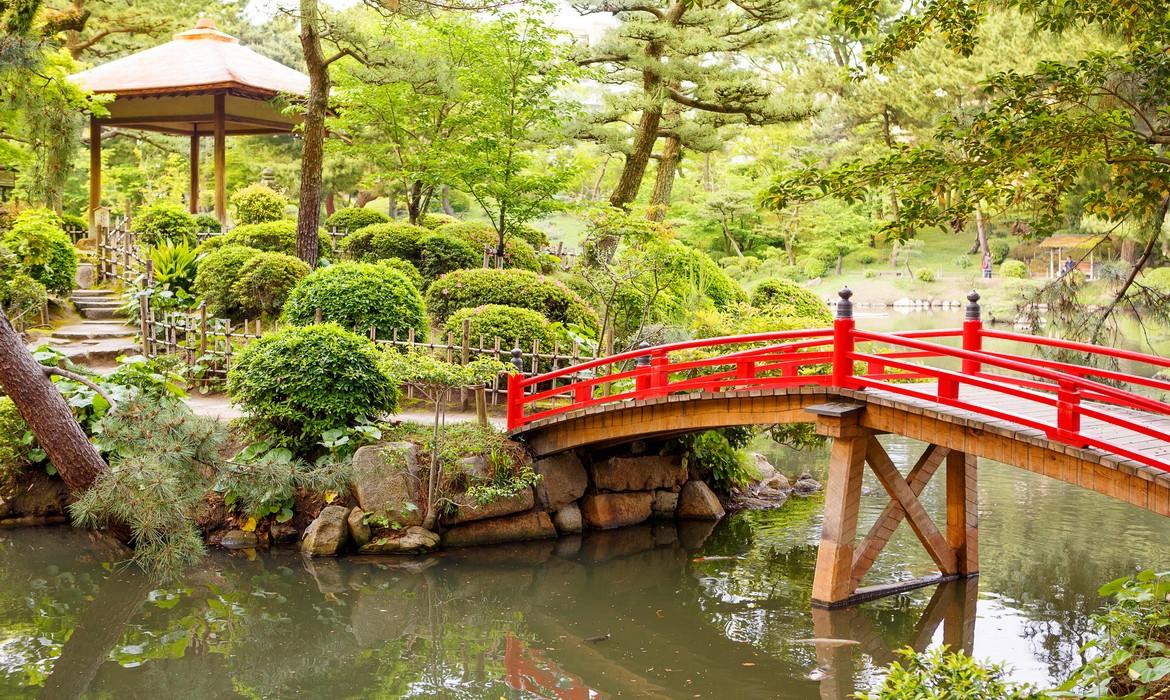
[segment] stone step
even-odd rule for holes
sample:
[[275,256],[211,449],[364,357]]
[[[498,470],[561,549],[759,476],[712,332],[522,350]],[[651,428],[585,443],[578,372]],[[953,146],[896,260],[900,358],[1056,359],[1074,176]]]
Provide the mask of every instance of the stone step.
[[79,298],[100,297],[117,297],[118,293],[113,290],[97,288],[90,289],[75,289],[71,296],[75,299]]
[[59,340],[97,340],[119,338],[131,338],[135,333],[136,328],[119,323],[84,322],[63,327],[52,332],[49,337]]
[[[118,357],[140,354],[140,346],[128,337],[118,339],[92,340],[73,342],[51,342],[47,344],[63,354],[71,361],[77,364],[89,367],[100,365],[108,365],[114,363]],[[30,346],[30,350],[34,349],[46,343],[37,343]]]
[[125,305],[121,300],[111,299],[107,300],[103,299],[101,300],[96,300],[74,301],[74,307],[80,310],[95,308],[110,308],[114,309],[123,307]]
[[79,309],[79,312],[83,318],[90,320],[111,320],[123,317],[117,313],[118,307],[98,307],[96,308],[89,308]]

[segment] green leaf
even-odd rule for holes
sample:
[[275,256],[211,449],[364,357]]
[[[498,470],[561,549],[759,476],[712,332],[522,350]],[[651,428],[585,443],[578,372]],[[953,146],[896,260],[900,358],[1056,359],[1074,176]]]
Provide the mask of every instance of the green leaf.
[[37,448],[29,451],[26,456],[29,461],[33,463],[38,463],[46,459],[47,455],[43,449]]
[[294,515],[293,511],[290,507],[286,506],[280,510],[279,514],[275,518],[278,523],[283,523],[287,522],[292,519],[293,515]]
[[1137,661],[1130,666],[1128,673],[1132,679],[1142,683],[1150,683],[1170,676],[1170,657],[1152,657]]

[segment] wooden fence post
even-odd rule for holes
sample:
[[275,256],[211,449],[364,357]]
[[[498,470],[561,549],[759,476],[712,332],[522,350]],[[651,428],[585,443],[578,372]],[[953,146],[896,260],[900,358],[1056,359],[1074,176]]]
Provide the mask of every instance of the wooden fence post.
[[[470,350],[469,346],[470,342],[470,318],[464,318],[462,324],[461,355],[460,357],[461,365],[466,366],[469,362]],[[468,407],[468,399],[467,390],[465,387],[460,389],[460,396],[461,410],[466,411]],[[476,407],[478,415],[481,398],[482,387],[476,392]]]

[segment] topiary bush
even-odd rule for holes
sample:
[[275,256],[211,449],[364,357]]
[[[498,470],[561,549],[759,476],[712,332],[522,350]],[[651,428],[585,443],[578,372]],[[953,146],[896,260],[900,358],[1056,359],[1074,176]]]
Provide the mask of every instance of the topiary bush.
[[534,250],[539,250],[543,247],[549,245],[549,237],[545,232],[526,224],[512,227],[509,231],[509,236],[517,238],[524,241],[534,248]]
[[998,238],[989,240],[988,247],[994,264],[1001,264],[1007,259],[1010,254],[1011,248],[1011,244],[1008,239]]
[[442,226],[449,224],[456,223],[458,220],[454,217],[441,213],[425,213],[419,220],[417,224],[430,230],[435,230]]
[[321,441],[323,433],[336,428],[352,425],[358,420],[396,411],[400,395],[398,389],[380,367],[378,354],[374,346],[364,338],[333,324],[286,328],[265,336],[245,347],[235,359],[228,376],[227,392],[232,401],[243,409],[255,427],[276,443],[297,450],[310,450]]
[[428,307],[439,321],[444,322],[458,310],[491,304],[509,305],[538,311],[551,321],[582,326],[596,332],[600,324],[597,315],[580,297],[561,282],[525,270],[476,268],[448,273],[431,284],[427,291]]
[[299,258],[281,253],[263,252],[247,259],[239,270],[238,277],[231,287],[231,291],[239,308],[248,316],[276,316],[280,314],[291,291],[299,281],[310,274],[311,268]]
[[266,186],[259,184],[254,184],[235,191],[231,197],[231,203],[234,208],[234,219],[237,225],[255,224],[283,220],[288,202],[281,194]]
[[263,251],[254,248],[239,246],[226,246],[215,250],[199,261],[194,284],[194,292],[204,300],[209,314],[215,317],[239,319],[244,317],[245,312],[239,303],[233,287],[245,265],[254,257],[261,255]]
[[62,222],[63,226],[67,232],[74,231],[80,231],[88,234],[89,226],[88,220],[84,217],[79,215],[67,213],[62,213],[58,215]]
[[164,242],[184,242],[191,243],[198,228],[197,220],[180,204],[171,202],[159,202],[142,208],[132,220],[132,228],[138,234],[140,243],[147,246],[155,246]]
[[803,264],[802,269],[803,276],[807,279],[813,279],[822,277],[828,273],[830,268],[830,262],[816,257],[807,259]]
[[320,308],[322,320],[364,333],[371,327],[376,328],[378,337],[389,338],[396,332],[404,337],[411,328],[417,339],[425,339],[427,328],[426,307],[417,289],[402,272],[385,265],[346,262],[318,269],[302,280],[291,292],[284,308],[284,318],[295,325],[308,325],[314,323],[316,311]]
[[[490,246],[493,251],[498,247],[498,234],[491,225],[483,222],[459,222],[438,227],[437,231],[463,239],[471,245],[478,255],[482,255],[484,248]],[[541,262],[534,248],[526,241],[521,238],[510,236],[505,243],[505,266],[537,272],[541,272]]]
[[828,324],[832,322],[832,315],[824,301],[813,292],[788,279],[774,278],[762,282],[751,292],[750,304],[757,308],[769,311],[779,316],[806,318],[821,324]]
[[936,276],[933,270],[926,268],[921,268],[915,272],[915,276],[920,282],[930,283],[936,281]]
[[534,341],[539,341],[543,352],[550,352],[555,342],[563,344],[572,342],[562,328],[552,323],[539,312],[524,308],[494,304],[472,308],[460,309],[447,320],[444,330],[445,334],[452,334],[458,339],[462,337],[464,321],[468,322],[471,341],[476,344],[482,336],[484,343],[490,345],[496,337],[501,339],[502,347],[511,348],[516,345],[527,351],[531,349]]
[[367,226],[344,237],[340,244],[342,255],[350,260],[361,262],[371,262],[391,258],[397,258],[416,263],[419,256],[419,240],[429,233],[427,229],[402,222],[390,222]]
[[[267,252],[277,252],[296,256],[296,222],[292,220],[281,220],[238,226],[226,234],[211,237],[200,246],[198,250],[203,255],[220,247],[231,246],[244,246]],[[319,252],[324,256],[332,253],[332,243],[329,236],[318,232]]]
[[390,221],[388,216],[376,210],[356,207],[350,207],[337,210],[325,220],[326,229],[334,229],[351,233],[370,225],[385,223]]
[[397,258],[389,258],[380,260],[373,264],[390,268],[401,272],[419,291],[424,288],[422,275],[414,264],[408,261]]
[[218,219],[213,215],[206,213],[195,214],[196,228],[196,232],[217,232],[222,231],[222,225]]
[[461,239],[444,233],[432,232],[418,240],[418,269],[425,279],[432,280],[451,271],[475,267],[481,264],[482,258],[473,247]]
[[61,221],[52,211],[45,209],[32,209],[22,212],[15,220],[11,229],[0,243],[16,257],[17,263],[27,275],[41,284],[52,294],[64,296],[72,292],[77,269],[77,253],[69,236],[62,230]]
[[1004,261],[1000,266],[1000,272],[1003,277],[1007,278],[1026,279],[1029,275],[1027,265],[1021,261],[1008,259]]

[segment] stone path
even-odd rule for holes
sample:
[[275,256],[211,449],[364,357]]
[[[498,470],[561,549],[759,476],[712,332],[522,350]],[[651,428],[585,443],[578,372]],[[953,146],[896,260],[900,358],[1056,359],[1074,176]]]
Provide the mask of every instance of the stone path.
[[46,333],[34,331],[28,345],[31,350],[46,344],[61,352],[73,362],[95,370],[113,366],[118,356],[135,354],[140,350],[135,340],[136,328],[115,316],[115,312],[123,303],[120,297],[110,290],[98,289],[83,289],[74,292],[72,301],[82,318],[54,329]]
[[[227,397],[221,394],[212,394],[202,395],[193,391],[188,397],[187,402],[196,414],[214,418],[223,421],[233,420],[243,415],[239,409],[231,405]],[[409,410],[394,414],[393,419],[400,421],[427,424],[433,424],[433,414],[429,412],[420,410]],[[459,423],[476,421],[476,415],[472,413],[449,412],[446,419],[450,423]],[[489,416],[489,421],[498,428],[503,429],[506,424],[506,418],[502,416]]]

